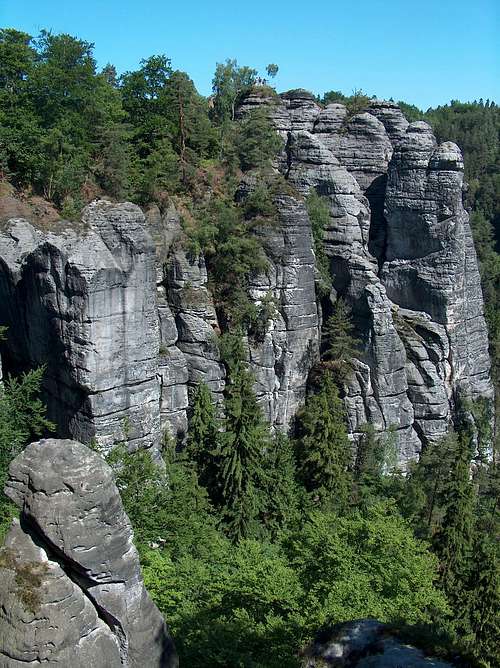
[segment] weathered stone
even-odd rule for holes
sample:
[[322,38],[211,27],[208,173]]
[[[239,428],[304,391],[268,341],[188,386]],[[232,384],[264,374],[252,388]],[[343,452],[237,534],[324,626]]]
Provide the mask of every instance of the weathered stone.
[[[389,171],[385,209],[387,224],[387,250],[381,276],[391,300],[403,308],[422,313],[422,317],[435,323],[433,337],[439,339],[442,355],[446,355],[446,363],[438,374],[443,385],[436,411],[427,415],[430,427],[426,437],[432,438],[435,431],[444,432],[445,426],[437,427],[436,420],[443,420],[443,400],[459,390],[471,398],[492,396],[487,335],[478,267],[468,217],[462,203],[463,161],[458,147],[448,141],[437,148],[431,129],[425,123],[419,122],[409,126],[406,137],[397,145]],[[420,390],[420,403],[434,404],[433,392]],[[430,352],[425,333],[422,340]],[[413,377],[413,385],[419,381]]]
[[366,110],[382,122],[391,141],[394,147],[404,136],[408,126],[408,122],[398,105],[393,102],[382,100],[371,100]]
[[312,249],[313,244],[310,224],[304,202],[287,194],[274,198],[278,213],[278,221],[256,229],[268,262],[265,273],[251,278],[250,293],[259,308],[266,296],[273,298],[275,312],[268,322],[263,340],[249,339],[249,359],[256,378],[256,392],[258,400],[271,424],[280,428],[288,427],[297,410],[305,399],[309,370],[318,356],[318,315],[315,297],[315,261]]
[[362,113],[355,115],[348,119],[340,110],[343,105],[329,105],[325,110],[321,112],[314,127],[314,134],[319,137],[324,145],[328,147],[346,170],[355,177],[364,193],[373,185],[375,180],[385,176],[393,150],[391,143],[384,126],[376,117],[369,113]]
[[178,335],[177,346],[186,357],[189,383],[194,386],[201,382],[206,383],[217,402],[221,401],[225,383],[225,370],[221,362],[217,339],[219,327],[213,301],[207,287],[208,280],[204,257],[200,254],[193,258],[189,257],[181,244],[172,249],[165,267],[166,274],[164,283],[170,308],[174,316]]
[[[97,454],[76,441],[49,439],[30,444],[10,465],[6,494],[21,510],[21,525],[15,523],[8,536],[1,563],[6,564],[7,584],[0,595],[12,605],[0,605],[0,634],[9,644],[2,644],[4,668],[12,668],[28,661],[45,662],[49,665],[113,666],[173,668],[178,665],[175,649],[161,615],[147,594],[140,571],[138,555],[132,540],[132,531],[109,467]],[[31,607],[24,601],[16,574],[24,563],[40,574],[41,582],[33,584]],[[83,650],[78,655],[74,664],[75,647]],[[70,648],[72,660],[68,662]]]
[[144,227],[144,217],[139,208],[131,204],[116,205],[100,200],[84,210],[82,226],[63,229],[56,233],[41,233],[24,220],[13,220],[0,238],[0,298],[2,302],[2,324],[8,325],[7,358],[15,369],[47,364],[44,387],[50,417],[56,422],[60,435],[74,437],[87,443],[94,439],[107,447],[126,439],[132,447],[156,447],[159,440],[159,385],[156,376],[159,341],[156,303],[154,246]]
[[304,652],[305,658],[302,668],[402,668],[452,668],[453,664],[430,657],[421,650],[398,639],[386,625],[371,619],[367,619],[342,623],[320,633],[315,640]]
[[[491,397],[486,326],[484,322],[478,270],[468,220],[462,204],[463,161],[456,146],[446,142],[439,147],[430,127],[422,121],[409,125],[396,104],[373,99],[365,112],[349,118],[345,106],[334,103],[321,110],[311,95],[299,90],[283,95],[281,108],[274,106],[269,114],[281,135],[286,138],[286,149],[277,164],[286,179],[305,197],[313,188],[329,202],[331,221],[323,232],[324,252],[329,257],[334,291],[331,300],[340,295],[352,306],[356,332],[362,343],[354,374],[347,385],[346,403],[351,434],[356,438],[364,421],[373,423],[379,431],[395,428],[400,461],[414,458],[422,445],[447,432],[453,415],[453,397],[458,389],[473,397]],[[270,336],[252,360],[260,381],[258,391],[269,396],[276,391],[275,376],[269,369],[274,358]],[[326,318],[331,307],[323,298],[322,308]]]

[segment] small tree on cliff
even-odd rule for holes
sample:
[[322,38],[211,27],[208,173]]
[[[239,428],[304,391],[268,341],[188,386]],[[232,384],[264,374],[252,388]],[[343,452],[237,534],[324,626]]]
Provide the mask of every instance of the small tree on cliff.
[[[53,431],[55,427],[46,417],[46,409],[39,397],[41,383],[45,369],[42,367],[23,374],[19,378],[8,377],[0,386],[0,538],[11,522],[13,507],[4,495],[3,490],[10,462],[26,445],[32,438],[41,436],[45,431]],[[5,329],[0,335],[4,335]]]
[[351,315],[351,309],[343,299],[339,298],[336,302],[332,315],[327,319],[324,335],[326,349],[324,355],[328,367],[333,373],[336,380],[340,386],[346,381],[352,372],[353,368],[353,360],[357,353],[360,341],[353,334],[354,328]]

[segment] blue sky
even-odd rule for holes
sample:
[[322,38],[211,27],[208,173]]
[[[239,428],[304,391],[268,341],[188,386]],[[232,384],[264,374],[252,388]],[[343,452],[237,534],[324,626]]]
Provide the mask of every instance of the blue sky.
[[395,0],[316,0],[312,2],[245,0],[241,1],[157,0],[90,0],[82,2],[54,0],[0,0],[0,26],[13,27],[35,34],[42,28],[69,33],[95,43],[95,54],[99,64],[114,63],[119,72],[137,68],[140,59],[159,52],[170,56],[174,67],[188,72],[202,94],[209,94],[215,64],[230,57],[263,71],[267,63],[274,62],[281,68],[275,83],[278,91],[301,86],[319,94],[332,89],[350,94],[355,87],[380,97],[402,99],[425,108],[445,103],[451,99],[472,100],[482,97],[500,101],[500,2],[496,0],[421,0],[414,2]]

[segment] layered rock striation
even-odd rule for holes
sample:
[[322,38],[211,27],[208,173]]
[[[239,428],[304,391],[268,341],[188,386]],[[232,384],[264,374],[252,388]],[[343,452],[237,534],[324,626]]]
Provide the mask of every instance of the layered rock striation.
[[16,369],[46,365],[44,387],[49,415],[58,426],[60,435],[72,437],[87,443],[94,439],[106,448],[126,439],[132,447],[155,447],[159,441],[160,427],[157,363],[159,344],[156,287],[155,253],[152,241],[143,224],[144,217],[140,209],[132,204],[115,205],[101,200],[85,208],[80,228],[62,224],[49,232],[42,232],[23,219],[15,219],[9,222],[0,237],[0,294],[2,324],[8,326],[7,367]]
[[337,297],[342,296],[352,307],[357,336],[363,340],[353,375],[346,388],[346,402],[351,433],[356,439],[364,423],[373,423],[379,432],[395,431],[400,462],[414,458],[422,446],[448,431],[459,395],[492,398],[490,366],[478,267],[468,217],[462,203],[463,163],[458,147],[448,141],[438,146],[430,127],[423,122],[409,124],[396,104],[373,99],[362,113],[352,115],[344,105],[332,103],[323,109],[305,91],[293,91],[280,98],[252,96],[241,105],[240,116],[264,104],[286,146],[276,165],[288,181],[305,199],[314,188],[329,204],[330,221],[323,233],[324,252],[329,257],[333,291],[327,298],[318,299],[320,322],[324,322]]
[[132,531],[109,467],[97,454],[76,441],[49,439],[30,444],[11,464],[5,493],[21,510],[20,521],[15,521],[0,552],[0,571],[2,579],[0,594],[0,667],[15,668],[31,664],[84,667],[93,666],[140,668],[177,668],[178,662],[176,652],[163,619],[147,593],[141,576],[138,555],[133,543]]

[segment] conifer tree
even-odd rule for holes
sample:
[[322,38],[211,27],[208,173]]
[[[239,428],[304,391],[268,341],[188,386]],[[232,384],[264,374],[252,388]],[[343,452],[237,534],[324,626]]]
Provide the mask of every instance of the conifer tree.
[[192,412],[189,423],[186,452],[187,456],[195,462],[200,484],[206,488],[213,502],[217,503],[220,497],[218,485],[219,454],[218,449],[220,433],[219,424],[212,396],[209,389],[205,383],[199,382],[194,394]]
[[500,636],[500,569],[499,548],[494,535],[477,533],[473,553],[472,566],[468,582],[466,602],[468,632],[470,636],[469,644],[473,653],[478,659],[489,661],[491,666],[500,665],[500,647],[498,643]]
[[406,487],[406,494],[402,500],[402,506],[403,514],[410,519],[419,535],[430,538],[441,526],[446,509],[446,491],[452,479],[458,445],[456,433],[452,432],[434,443],[428,443],[422,451],[418,464],[411,466]]
[[336,301],[333,313],[328,319],[326,323],[324,335],[326,349],[324,355],[327,364],[334,374],[335,378],[340,385],[344,383],[352,372],[352,361],[358,352],[359,340],[353,336],[354,327],[351,316],[351,309],[343,299],[340,298]]
[[300,487],[297,481],[297,475],[296,464],[292,445],[289,438],[282,432],[278,431],[275,435],[270,446],[264,456],[263,461],[263,480],[261,485],[263,493],[263,508],[261,514],[263,524],[274,538],[281,529],[288,527],[298,518],[300,512],[299,508],[301,499]]
[[307,399],[305,406],[299,414],[299,435],[298,442],[301,476],[306,486],[312,494],[313,499],[326,508],[343,509],[347,506],[350,484],[350,476],[347,470],[351,460],[351,449],[346,428],[345,409],[332,373],[328,372],[323,375],[319,392]]
[[257,518],[261,504],[261,495],[259,491],[259,483],[262,479],[262,454],[269,446],[269,432],[261,411],[257,403],[253,387],[254,379],[245,362],[241,338],[236,335],[229,335],[229,340],[226,344],[226,362],[228,370],[228,382],[226,386],[225,407],[225,431],[221,436],[219,484],[221,489],[224,520],[227,534],[235,542],[258,533]]
[[468,575],[473,538],[474,518],[474,490],[470,477],[472,450],[470,435],[466,428],[457,436],[455,456],[450,480],[443,493],[443,500],[445,511],[442,525],[434,538],[434,545],[441,564],[441,583],[450,600],[456,609],[462,608],[464,588]]

